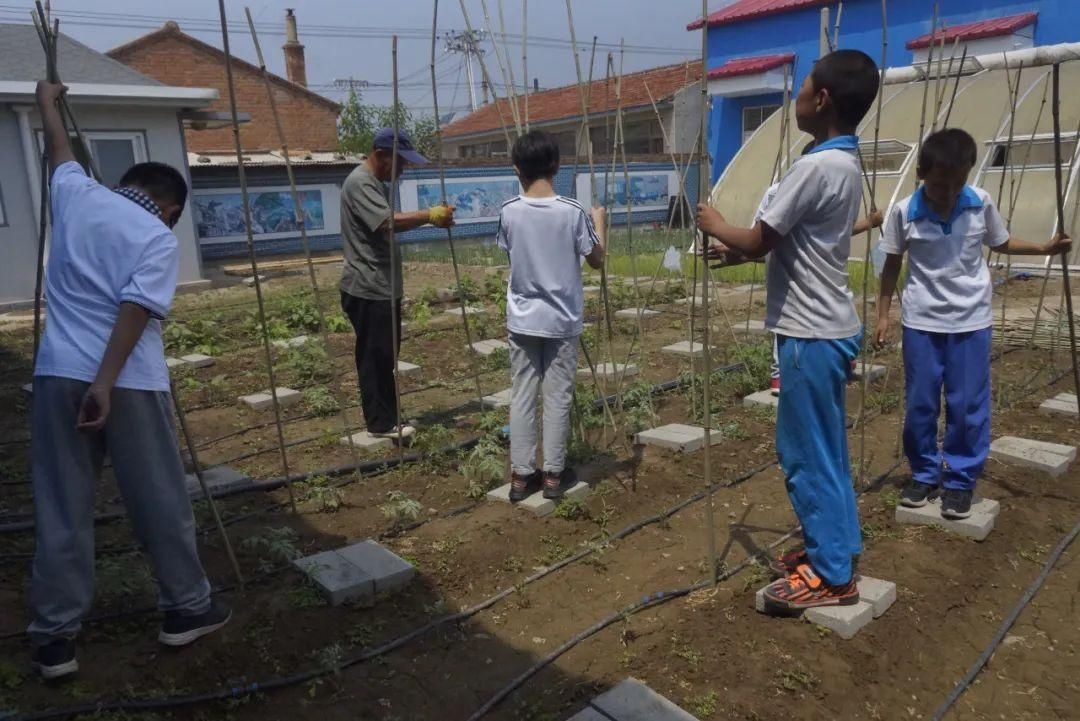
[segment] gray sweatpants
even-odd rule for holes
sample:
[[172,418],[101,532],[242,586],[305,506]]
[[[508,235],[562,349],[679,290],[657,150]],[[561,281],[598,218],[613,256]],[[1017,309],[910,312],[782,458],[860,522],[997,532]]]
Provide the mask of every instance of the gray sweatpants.
[[78,410],[89,383],[60,377],[35,377],[33,389],[32,436],[32,468],[36,530],[36,543],[30,594],[33,618],[28,631],[35,646],[59,637],[74,638],[93,601],[94,557],[94,491],[108,452],[137,539],[152,558],[159,583],[160,609],[198,615],[210,607],[210,586],[198,557],[195,539],[195,524],[172,419],[171,399],[168,393],[116,388],[111,394],[111,411],[104,430],[92,434],[76,429]]
[[543,468],[545,472],[560,473],[564,470],[566,461],[566,442],[570,425],[570,415],[577,370],[578,337],[555,339],[510,333],[509,337],[512,386],[510,413],[510,438],[512,471],[521,475],[534,473],[536,466],[537,440],[536,408],[538,392],[543,389]]

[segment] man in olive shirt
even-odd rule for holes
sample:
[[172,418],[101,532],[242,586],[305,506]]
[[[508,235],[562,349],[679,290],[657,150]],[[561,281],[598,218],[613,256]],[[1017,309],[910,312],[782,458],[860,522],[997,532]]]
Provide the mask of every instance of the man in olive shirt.
[[368,432],[376,437],[409,438],[416,429],[404,425],[399,430],[395,378],[394,323],[396,319],[399,348],[401,333],[402,267],[400,249],[392,255],[390,241],[391,223],[395,234],[430,224],[445,228],[453,224],[453,207],[442,205],[415,212],[393,212],[385,183],[397,182],[404,167],[429,163],[414,147],[410,139],[402,130],[397,133],[397,177],[393,177],[394,129],[384,128],[376,132],[367,160],[352,171],[343,184],[341,218],[344,254],[344,270],[340,286],[342,308],[356,332],[355,356],[363,411]]

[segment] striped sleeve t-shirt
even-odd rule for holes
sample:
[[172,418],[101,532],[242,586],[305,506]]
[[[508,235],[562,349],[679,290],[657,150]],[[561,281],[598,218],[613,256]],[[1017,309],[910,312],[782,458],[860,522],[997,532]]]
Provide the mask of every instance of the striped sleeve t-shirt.
[[588,212],[575,201],[559,196],[540,198],[518,196],[509,200],[502,206],[496,239],[498,246],[507,252],[510,260],[510,279],[507,291],[507,326],[511,333],[550,338],[571,338],[581,334],[583,327],[583,298],[581,259],[590,254],[599,241]]

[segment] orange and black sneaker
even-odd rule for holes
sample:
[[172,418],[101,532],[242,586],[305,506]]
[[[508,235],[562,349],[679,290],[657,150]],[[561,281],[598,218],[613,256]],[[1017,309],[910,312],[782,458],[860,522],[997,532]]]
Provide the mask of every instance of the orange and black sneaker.
[[527,475],[521,475],[515,472],[511,473],[511,487],[509,493],[509,499],[511,503],[516,503],[541,490],[543,484],[541,471],[537,470]]
[[809,564],[809,558],[805,549],[796,549],[780,555],[771,559],[768,566],[769,570],[777,577],[783,578],[795,573],[800,565]]
[[828,584],[814,572],[807,563],[799,566],[796,572],[769,585],[764,592],[765,610],[767,614],[781,616],[796,616],[808,609],[817,607],[853,605],[859,603],[859,592],[854,576],[847,583],[833,586]]

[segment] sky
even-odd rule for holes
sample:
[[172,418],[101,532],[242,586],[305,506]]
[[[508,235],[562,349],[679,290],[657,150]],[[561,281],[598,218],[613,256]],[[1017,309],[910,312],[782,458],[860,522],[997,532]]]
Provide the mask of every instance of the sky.
[[[295,7],[301,42],[305,45],[308,83],[312,89],[340,101],[344,92],[331,86],[334,80],[352,78],[370,83],[361,91],[367,104],[390,104],[392,72],[391,34],[398,33],[399,93],[416,115],[431,112],[430,61],[433,0],[398,0],[391,2],[368,0],[250,0],[250,8],[269,69],[284,76],[283,44],[285,8]],[[701,0],[571,0],[583,72],[587,77],[591,42],[594,34],[601,45],[597,52],[595,76],[603,77],[607,51],[612,50],[618,68],[620,39],[625,42],[624,73],[677,62],[700,56],[700,33],[688,32],[685,25],[701,14]],[[494,48],[509,59],[519,89],[523,81],[521,47],[523,1],[528,5],[527,52],[529,75],[545,88],[575,83],[576,77],[565,0],[486,0],[492,26],[485,22],[482,0],[464,0],[473,29],[492,27],[498,42],[485,41],[487,70],[502,95],[503,78]],[[102,52],[159,28],[167,19],[175,19],[184,31],[219,48],[222,41],[216,1],[196,0],[175,5],[132,0],[51,0],[52,13],[61,20],[61,31]],[[444,34],[466,29],[459,0],[440,0],[436,70],[440,111],[468,110],[469,100],[462,55],[445,52]],[[252,62],[256,58],[244,15],[245,2],[228,1],[231,52]],[[0,22],[28,21],[31,4],[25,0],[0,0]],[[507,41],[500,38],[499,5],[503,8]],[[710,12],[731,0],[710,0]],[[478,100],[480,68],[474,64]]]

